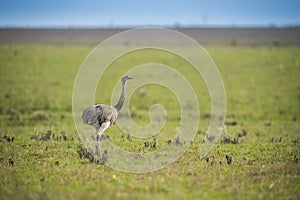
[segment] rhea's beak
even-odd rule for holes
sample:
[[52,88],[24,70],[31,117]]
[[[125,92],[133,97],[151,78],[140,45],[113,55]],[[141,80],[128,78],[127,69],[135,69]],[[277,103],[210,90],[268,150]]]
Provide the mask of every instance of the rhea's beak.
[[128,77],[128,80],[133,79],[132,77]]

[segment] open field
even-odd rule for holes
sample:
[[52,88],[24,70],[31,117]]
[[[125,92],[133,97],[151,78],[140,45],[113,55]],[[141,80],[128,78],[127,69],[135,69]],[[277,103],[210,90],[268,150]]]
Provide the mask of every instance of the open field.
[[[155,172],[140,174],[135,174],[116,171],[103,165],[91,162],[85,156],[82,145],[75,128],[72,115],[72,91],[76,73],[84,59],[93,48],[94,41],[74,42],[59,42],[53,41],[37,42],[21,40],[17,42],[3,40],[1,35],[0,54],[0,84],[1,88],[0,105],[0,199],[300,199],[300,193],[300,81],[300,48],[299,43],[277,41],[263,42],[258,45],[238,45],[243,42],[212,44],[208,43],[204,46],[219,68],[225,84],[227,99],[226,135],[222,136],[206,159],[200,160],[197,156],[209,122],[210,103],[208,93],[203,82],[194,81],[192,71],[187,67],[182,71],[191,82],[197,94],[201,115],[197,136],[185,154],[173,164]],[[157,146],[144,144],[153,144],[153,137],[142,140],[124,135],[116,125],[105,131],[112,141],[121,147],[136,152],[151,152],[163,147],[174,134],[174,130],[178,123],[178,104],[173,95],[164,88],[150,85],[140,89],[131,97],[130,108],[134,120],[141,125],[149,123],[148,110],[154,101],[162,104],[168,112],[168,121],[165,128],[156,138]],[[121,59],[105,73],[103,81],[99,83],[96,96],[98,102],[110,104],[113,85],[109,85],[109,80],[115,80],[114,72],[119,75],[123,72],[118,70],[117,65],[128,65],[136,61]],[[146,61],[152,58],[155,53],[150,51],[136,55]],[[171,59],[168,64],[176,68],[177,64],[176,60]],[[157,61],[164,62],[165,57],[156,57]]]

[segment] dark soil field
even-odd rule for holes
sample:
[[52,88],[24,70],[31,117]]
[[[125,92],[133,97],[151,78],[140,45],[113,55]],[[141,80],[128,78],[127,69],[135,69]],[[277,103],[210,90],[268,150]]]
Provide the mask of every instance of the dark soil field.
[[[246,44],[250,45],[261,44],[275,44],[273,45],[286,44],[293,45],[300,44],[300,28],[295,27],[291,28],[188,28],[174,29],[191,37],[201,44],[222,44],[231,45]],[[66,44],[97,44],[110,36],[128,29],[78,29],[74,28],[68,29],[31,29],[9,28],[2,28],[0,31],[0,43],[43,43]]]

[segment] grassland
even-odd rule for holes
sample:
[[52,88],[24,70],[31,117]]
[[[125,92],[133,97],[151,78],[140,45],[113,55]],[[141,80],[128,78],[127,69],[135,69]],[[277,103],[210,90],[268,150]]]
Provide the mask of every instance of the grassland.
[[[206,46],[207,50],[216,63],[223,77],[227,95],[227,120],[226,135],[222,137],[208,157],[203,160],[196,158],[209,121],[209,103],[206,103],[208,93],[200,88],[196,89],[202,114],[197,136],[187,152],[173,164],[155,172],[140,174],[133,174],[116,171],[103,165],[91,162],[85,157],[79,157],[82,153],[82,145],[75,128],[71,111],[72,89],[76,74],[81,63],[93,47],[84,45],[22,44],[1,44],[0,49],[0,84],[1,88],[0,105],[0,199],[201,199],[300,199],[300,168],[299,164],[300,154],[300,46],[226,46],[222,45]],[[144,124],[149,121],[147,113],[152,101],[157,101],[166,106],[170,120],[163,132],[171,131],[178,122],[177,113],[178,106],[172,95],[159,95],[165,92],[163,88],[148,86],[133,95],[130,106],[137,123]],[[115,126],[107,130],[107,135],[120,146],[133,151],[140,149],[145,153],[156,149],[144,146],[145,142],[152,142],[152,138],[143,141],[133,138],[122,137],[123,133]],[[111,86],[104,94],[97,94],[97,99],[104,103],[110,103]],[[163,137],[157,141],[159,148],[166,144],[167,138]],[[108,79],[114,79],[112,70],[106,74]],[[106,83],[99,83],[99,90]]]

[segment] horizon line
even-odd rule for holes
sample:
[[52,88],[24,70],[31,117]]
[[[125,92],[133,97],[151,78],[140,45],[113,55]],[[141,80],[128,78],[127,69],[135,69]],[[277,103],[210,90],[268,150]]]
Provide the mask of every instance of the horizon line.
[[56,24],[50,25],[0,25],[1,30],[2,29],[121,29],[136,28],[149,27],[170,28],[223,28],[299,28],[300,24],[284,24],[280,25],[276,24],[270,24],[272,23],[268,24],[209,24],[211,25],[207,24],[206,25],[202,24],[191,24],[187,25],[181,24],[165,25],[159,24],[161,25],[155,24],[147,24],[125,25],[71,25],[73,24],[67,25],[54,25]]

